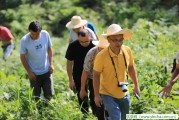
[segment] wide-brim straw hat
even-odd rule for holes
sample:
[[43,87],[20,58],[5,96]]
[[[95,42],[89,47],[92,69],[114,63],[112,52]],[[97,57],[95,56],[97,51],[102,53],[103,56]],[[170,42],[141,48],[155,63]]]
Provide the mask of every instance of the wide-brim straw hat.
[[98,47],[103,48],[105,48],[109,46],[109,43],[107,39],[106,39],[102,36],[100,36],[99,38],[99,42],[98,40],[93,40],[92,43]]
[[103,33],[102,35],[106,40],[108,36],[116,35],[123,34],[123,38],[126,39],[128,39],[132,37],[132,31],[128,29],[123,29],[119,26],[121,25],[115,24],[111,24],[108,28],[106,33]]
[[72,29],[79,28],[87,24],[87,20],[82,20],[80,16],[74,16],[70,19],[72,20],[66,24],[66,27]]

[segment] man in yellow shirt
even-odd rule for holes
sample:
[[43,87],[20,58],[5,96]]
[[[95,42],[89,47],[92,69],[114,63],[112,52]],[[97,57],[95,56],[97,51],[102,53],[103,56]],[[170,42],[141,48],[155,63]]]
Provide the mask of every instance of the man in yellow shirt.
[[134,85],[134,92],[138,94],[139,96],[140,92],[140,91],[138,83],[137,74],[135,68],[133,56],[131,49],[127,46],[123,45],[123,40],[125,40],[131,38],[132,34],[131,30],[125,29],[121,29],[121,27],[117,24],[113,24],[108,27],[107,32],[108,33],[101,35],[106,39],[107,39],[109,43],[109,47],[105,49],[98,54],[95,59],[94,67],[93,80],[94,91],[95,97],[95,102],[98,107],[100,107],[102,103],[103,103],[107,110],[111,119],[114,120],[125,120],[126,116],[129,112],[130,101],[130,97],[128,92],[126,88],[127,88],[127,76],[129,75]]

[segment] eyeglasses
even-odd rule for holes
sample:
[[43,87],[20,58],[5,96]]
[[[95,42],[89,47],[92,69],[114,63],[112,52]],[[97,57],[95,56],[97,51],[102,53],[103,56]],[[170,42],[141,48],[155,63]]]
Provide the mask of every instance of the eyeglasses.
[[112,39],[108,37],[108,39],[112,41],[113,42],[123,42],[124,38],[116,39]]
[[83,31],[79,32],[78,31],[78,36],[82,35],[80,36],[85,37],[86,37],[87,33],[85,32],[81,32]]

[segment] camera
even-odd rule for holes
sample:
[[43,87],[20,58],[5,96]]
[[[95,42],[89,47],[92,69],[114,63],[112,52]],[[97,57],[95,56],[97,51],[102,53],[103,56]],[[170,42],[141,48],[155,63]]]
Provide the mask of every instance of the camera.
[[127,84],[128,86],[128,82],[118,82],[118,87],[121,87],[123,92],[127,92],[128,91]]

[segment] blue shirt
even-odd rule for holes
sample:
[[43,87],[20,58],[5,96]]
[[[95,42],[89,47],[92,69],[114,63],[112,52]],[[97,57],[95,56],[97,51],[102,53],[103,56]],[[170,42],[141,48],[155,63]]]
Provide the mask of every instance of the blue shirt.
[[96,32],[96,27],[95,26],[92,22],[88,22],[87,25],[87,27],[91,29],[95,34]]
[[30,36],[30,33],[26,34],[21,40],[20,45],[20,54],[25,54],[25,57],[30,68],[32,72],[33,72],[37,75],[41,75],[48,72],[49,70],[50,63],[49,62],[48,52],[48,48],[52,46],[51,40],[49,35],[47,31],[43,30],[42,30],[38,39],[36,40],[32,40]]

